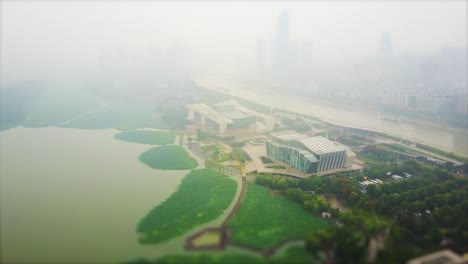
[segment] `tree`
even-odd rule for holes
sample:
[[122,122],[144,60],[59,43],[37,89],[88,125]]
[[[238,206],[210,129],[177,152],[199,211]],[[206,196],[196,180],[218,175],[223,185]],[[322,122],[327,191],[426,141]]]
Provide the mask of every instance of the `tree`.
[[352,191],[348,197],[348,202],[352,205],[356,204],[356,202],[357,202],[359,198],[359,194],[353,191],[353,193]]
[[219,155],[219,151],[220,152],[218,148],[215,148],[212,153],[211,157],[214,159],[217,159]]

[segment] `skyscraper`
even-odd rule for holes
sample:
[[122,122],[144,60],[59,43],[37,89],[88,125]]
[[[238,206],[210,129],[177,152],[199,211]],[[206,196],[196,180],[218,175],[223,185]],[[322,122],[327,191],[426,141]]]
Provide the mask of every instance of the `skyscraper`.
[[288,44],[289,42],[289,15],[287,11],[288,10],[282,10],[278,17],[277,21],[276,30],[276,40],[281,43]]
[[264,69],[265,58],[264,53],[265,53],[264,42],[263,40],[259,40],[257,41],[256,54],[256,60],[257,70],[259,71],[263,71]]
[[387,56],[392,54],[393,52],[392,42],[391,37],[389,33],[383,33],[380,40],[380,45],[379,52],[381,55],[385,55]]
[[278,17],[277,22],[275,35],[273,39],[272,46],[272,65],[275,70],[284,70],[288,68],[289,64],[290,49],[289,28],[289,16],[287,11],[283,10]]

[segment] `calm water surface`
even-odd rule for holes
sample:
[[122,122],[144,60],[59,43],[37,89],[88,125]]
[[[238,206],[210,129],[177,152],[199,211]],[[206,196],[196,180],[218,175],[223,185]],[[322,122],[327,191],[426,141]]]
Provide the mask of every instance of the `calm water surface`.
[[0,201],[2,262],[56,262],[67,263],[73,260],[79,262],[119,262],[144,256],[151,258],[164,253],[157,251],[159,247],[138,245],[135,229],[138,221],[153,207],[161,202],[174,192],[187,171],[164,171],[154,170],[138,162],[139,155],[152,146],[125,142],[112,138],[119,131],[111,130],[84,130],[61,128],[19,128],[0,132]]

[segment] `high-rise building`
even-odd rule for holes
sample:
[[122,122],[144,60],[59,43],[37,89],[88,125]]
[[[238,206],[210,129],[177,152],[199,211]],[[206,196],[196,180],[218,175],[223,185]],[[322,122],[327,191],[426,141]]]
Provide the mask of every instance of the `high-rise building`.
[[389,33],[384,33],[381,37],[379,51],[381,55],[387,55],[385,56],[392,55],[393,51],[393,47],[391,37]]
[[288,68],[289,64],[290,49],[289,28],[289,16],[287,11],[283,10],[278,17],[277,22],[275,35],[272,44],[272,65],[274,69],[279,70],[283,70]]
[[257,43],[256,54],[256,58],[257,70],[262,71],[263,71],[265,62],[265,58],[264,53],[265,53],[264,46],[264,41],[262,40],[258,40]]
[[288,43],[289,41],[289,15],[287,11],[288,10],[283,10],[278,17],[277,21],[276,34],[276,39],[281,42]]

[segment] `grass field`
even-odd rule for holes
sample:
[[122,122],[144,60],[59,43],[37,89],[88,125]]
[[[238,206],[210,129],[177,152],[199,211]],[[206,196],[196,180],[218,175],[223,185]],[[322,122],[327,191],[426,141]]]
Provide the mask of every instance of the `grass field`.
[[117,134],[114,136],[118,139],[125,141],[137,143],[155,145],[165,145],[174,143],[175,137],[174,132],[160,131],[136,130],[132,131],[128,131]]
[[198,166],[198,164],[196,160],[188,155],[187,151],[182,147],[175,145],[168,145],[166,146],[155,147],[143,153],[139,156],[140,161],[152,168],[156,169],[177,170],[181,170],[192,169]]
[[137,227],[137,232],[141,234],[140,239],[140,243],[160,243],[182,235],[197,226],[215,219],[220,216],[229,205],[235,196],[237,185],[236,181],[227,176],[208,169],[191,171],[182,181],[176,192],[171,195],[168,199],[150,211],[140,222]]
[[328,223],[321,219],[304,210],[302,206],[283,197],[277,196],[274,197],[269,195],[268,188],[253,184],[249,184],[244,200],[239,210],[232,220],[228,225],[233,231],[231,242],[260,249],[273,247],[283,240],[290,238],[300,238],[308,234],[328,227]]

